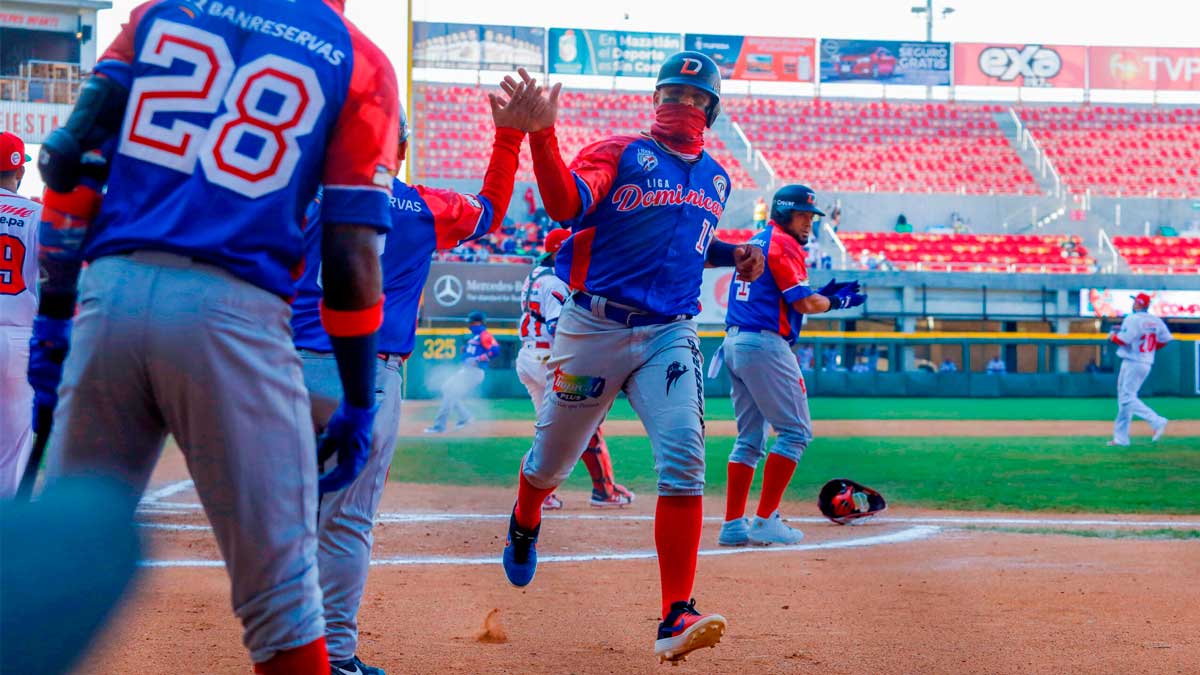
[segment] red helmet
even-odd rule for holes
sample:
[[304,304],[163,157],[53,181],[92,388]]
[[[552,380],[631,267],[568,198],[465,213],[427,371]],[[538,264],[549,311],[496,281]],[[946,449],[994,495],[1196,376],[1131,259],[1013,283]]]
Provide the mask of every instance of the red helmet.
[[563,244],[572,234],[570,230],[561,228],[552,230],[546,235],[543,246],[544,251],[548,254],[552,254],[557,252],[561,248]]
[[829,481],[822,488],[818,497],[818,505],[821,513],[837,524],[848,524],[857,519],[870,517],[886,509],[886,502],[881,494],[852,480],[843,478]]

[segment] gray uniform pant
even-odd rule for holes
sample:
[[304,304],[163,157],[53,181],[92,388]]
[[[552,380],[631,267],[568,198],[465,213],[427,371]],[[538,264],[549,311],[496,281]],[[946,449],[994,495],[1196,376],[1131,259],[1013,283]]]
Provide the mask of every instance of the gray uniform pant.
[[[402,363],[397,356],[378,361],[376,372],[376,401],[379,406],[372,431],[372,447],[364,470],[350,485],[339,491],[323,495],[320,501],[318,534],[319,540],[318,563],[324,602],[327,648],[331,661],[348,660],[354,656],[358,642],[357,615],[367,579],[373,540],[372,526],[380,503],[398,435],[402,398]],[[333,354],[301,351],[304,377],[311,398],[313,426],[323,430],[344,394]]]
[[1152,364],[1127,359],[1123,359],[1119,372],[1117,385],[1118,393],[1118,411],[1114,426],[1114,443],[1129,444],[1129,429],[1134,415],[1146,420],[1154,429],[1158,429],[1168,421],[1140,400],[1138,395],[1141,387],[1151,372]]
[[732,380],[732,401],[735,413],[738,433],[729,461],[755,467],[766,454],[767,423],[775,429],[777,438],[771,452],[798,462],[813,436],[811,419],[802,375],[796,359],[785,340],[776,333],[765,332],[759,333],[743,332],[732,326],[721,349]]
[[441,403],[434,423],[436,427],[445,428],[451,415],[455,416],[458,422],[467,422],[472,417],[464,402],[471,394],[484,380],[484,373],[482,369],[471,363],[465,363],[444,383]]
[[321,594],[318,581],[316,523],[317,502],[315,444],[299,359],[291,342],[289,306],[283,299],[214,267],[166,253],[142,252],[98,259],[83,273],[80,302],[48,447],[48,482],[62,476],[107,474],[143,492],[169,433],[178,441],[231,578],[232,606],[243,625],[243,640],[254,662],[266,661],[277,652],[310,643],[324,635]]
[[643,423],[653,449],[659,495],[675,496],[703,495],[704,482],[703,372],[695,321],[678,321],[661,325],[630,328],[600,316],[598,301],[594,314],[568,301],[560,317],[548,366],[552,372],[550,387],[538,416],[532,447],[524,461],[523,474],[534,487],[545,489],[560,486],[578,462],[597,426],[601,423],[619,392],[623,390]]

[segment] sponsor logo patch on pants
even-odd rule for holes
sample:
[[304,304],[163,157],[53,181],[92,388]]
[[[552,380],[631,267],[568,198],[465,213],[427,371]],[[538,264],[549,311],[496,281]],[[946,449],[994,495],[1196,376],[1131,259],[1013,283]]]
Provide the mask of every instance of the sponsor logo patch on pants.
[[604,378],[581,375],[571,375],[564,372],[559,368],[554,371],[553,390],[560,400],[570,402],[578,402],[588,398],[597,398],[604,392],[605,384]]

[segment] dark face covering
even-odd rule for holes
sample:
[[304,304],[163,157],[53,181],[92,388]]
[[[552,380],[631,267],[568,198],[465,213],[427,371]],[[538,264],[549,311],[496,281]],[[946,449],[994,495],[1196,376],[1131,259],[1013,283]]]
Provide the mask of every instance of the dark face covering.
[[701,109],[684,103],[661,103],[655,110],[655,120],[651,127],[651,136],[673,150],[680,153],[690,155],[699,155],[703,148],[704,139],[703,135],[706,124],[706,113]]

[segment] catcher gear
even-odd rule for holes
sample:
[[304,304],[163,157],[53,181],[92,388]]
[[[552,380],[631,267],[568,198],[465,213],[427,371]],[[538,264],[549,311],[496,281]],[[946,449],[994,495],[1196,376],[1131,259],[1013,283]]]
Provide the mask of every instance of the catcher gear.
[[790,223],[793,212],[810,212],[820,216],[826,215],[816,205],[816,195],[812,189],[804,185],[795,184],[782,187],[773,195],[770,218],[773,222],[783,225]]
[[717,66],[708,55],[693,51],[683,51],[670,56],[662,65],[654,88],[670,84],[688,85],[706,92],[712,99],[705,111],[707,127],[711,128],[720,113],[720,89],[721,77]]
[[838,524],[849,524],[856,519],[869,518],[886,509],[886,501],[880,493],[849,479],[840,478],[831,480],[821,488],[818,498],[818,506],[823,515]]

